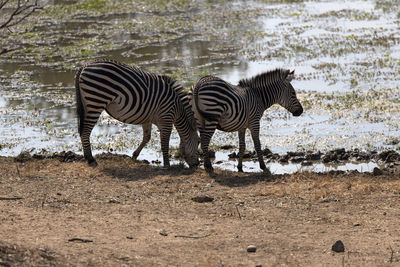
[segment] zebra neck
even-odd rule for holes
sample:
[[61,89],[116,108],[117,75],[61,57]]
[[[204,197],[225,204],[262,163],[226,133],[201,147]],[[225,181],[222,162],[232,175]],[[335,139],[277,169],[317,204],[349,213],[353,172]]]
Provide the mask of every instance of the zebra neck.
[[252,88],[252,90],[250,91],[254,92],[254,96],[261,101],[264,110],[277,103],[280,96],[279,92],[276,92],[269,87],[265,88],[266,87],[261,87],[259,88]]
[[179,135],[184,140],[186,136],[187,138],[187,132],[189,132],[192,127],[192,122],[193,118],[189,118],[191,117],[187,110],[186,109],[183,103],[178,103],[176,107],[176,111],[175,120],[174,124]]

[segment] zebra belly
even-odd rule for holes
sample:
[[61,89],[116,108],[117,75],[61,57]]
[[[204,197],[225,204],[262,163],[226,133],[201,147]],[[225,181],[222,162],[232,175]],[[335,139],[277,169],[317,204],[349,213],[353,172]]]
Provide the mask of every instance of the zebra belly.
[[248,119],[247,120],[247,116],[242,117],[236,116],[236,115],[229,112],[223,113],[219,121],[217,129],[220,130],[228,132],[238,131],[240,129],[246,128]]
[[234,124],[226,124],[228,123],[220,124],[222,123],[218,124],[217,129],[223,131],[228,132],[232,132],[237,131],[241,129],[246,128],[244,124],[237,125],[233,123]]
[[117,97],[114,101],[107,105],[106,110],[109,115],[115,119],[125,123],[134,124],[141,124],[149,122],[149,118],[151,114],[141,114],[137,108],[133,106],[129,107],[124,105],[124,101],[121,97]]

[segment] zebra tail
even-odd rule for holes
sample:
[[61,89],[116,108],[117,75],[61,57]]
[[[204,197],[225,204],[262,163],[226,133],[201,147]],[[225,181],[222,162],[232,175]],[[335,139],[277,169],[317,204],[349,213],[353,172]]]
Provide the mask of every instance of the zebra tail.
[[83,70],[84,66],[83,66],[79,68],[75,76],[75,80],[76,98],[77,111],[78,127],[78,131],[80,135],[83,131],[84,123],[84,108],[81,97],[80,91],[80,87],[79,82],[80,76]]

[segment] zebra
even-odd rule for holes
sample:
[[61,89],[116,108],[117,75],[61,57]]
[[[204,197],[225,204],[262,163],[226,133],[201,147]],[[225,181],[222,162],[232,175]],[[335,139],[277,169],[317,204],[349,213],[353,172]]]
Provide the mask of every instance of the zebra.
[[133,153],[132,158],[136,159],[143,148],[150,140],[152,123],[156,125],[160,132],[161,145],[164,167],[170,166],[168,151],[169,147],[169,141],[173,125],[175,125],[181,140],[180,151],[191,168],[199,164],[197,148],[199,144],[199,139],[187,92],[173,79],[168,76],[151,73],[134,66],[130,66],[113,60],[102,59],[86,63],[78,69],[75,77],[78,123],[78,130],[83,147],[84,157],[90,166],[96,167],[97,163],[92,154],[90,140],[90,134],[99,117],[104,110],[112,117],[122,122],[130,124],[141,124],[143,131],[143,138],[139,146]]
[[296,96],[296,93],[290,82],[294,77],[294,71],[280,69],[276,69],[271,71],[262,73],[248,79],[243,79],[235,86],[217,77],[207,75],[194,84],[191,90],[191,104],[200,134],[201,143],[201,147],[204,157],[204,166],[207,172],[214,176],[213,169],[209,158],[208,147],[211,139],[216,129],[228,132],[238,131],[239,141],[239,159],[237,168],[239,172],[243,172],[242,163],[245,147],[245,132],[247,128],[250,130],[251,134],[257,154],[260,167],[264,172],[270,174],[269,170],[264,163],[259,137],[260,120],[265,110],[274,104],[279,104],[285,108],[295,116],[299,116],[303,113],[303,108]]

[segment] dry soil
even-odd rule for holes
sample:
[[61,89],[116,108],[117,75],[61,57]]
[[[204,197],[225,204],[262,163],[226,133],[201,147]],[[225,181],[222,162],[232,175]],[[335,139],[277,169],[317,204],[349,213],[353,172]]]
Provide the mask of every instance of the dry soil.
[[[177,165],[169,169],[155,167],[118,157],[99,160],[99,166],[94,169],[81,162],[61,162],[56,159],[31,159],[22,163],[4,156],[0,161],[0,266],[208,266],[400,266],[400,181],[399,172],[385,172],[380,175],[349,173],[329,173],[325,174],[305,173],[269,177],[261,173],[252,174],[217,171],[217,177],[211,178],[201,169],[192,172]],[[345,252],[334,252],[331,247],[338,239],[343,241]],[[249,245],[256,245],[256,252],[246,252]]]

